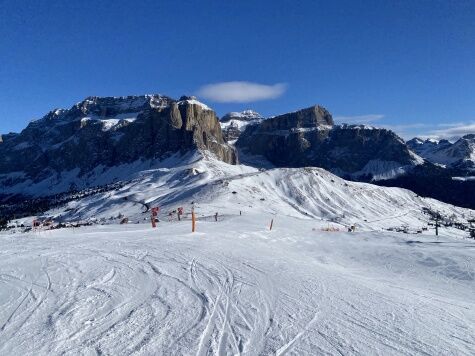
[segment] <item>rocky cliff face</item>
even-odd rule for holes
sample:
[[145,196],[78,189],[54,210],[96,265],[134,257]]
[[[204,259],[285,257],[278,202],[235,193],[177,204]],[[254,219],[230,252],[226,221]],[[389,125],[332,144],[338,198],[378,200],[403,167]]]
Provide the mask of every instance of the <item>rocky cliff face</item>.
[[388,130],[358,125],[341,125],[335,126],[331,114],[319,105],[272,118],[255,125],[249,125],[236,143],[237,147],[248,153],[263,156],[276,166],[283,167],[288,166],[292,167],[313,166],[323,167],[341,176],[354,178],[363,177],[370,179],[386,179],[402,173],[409,167],[421,163],[421,159],[412,153],[406,146],[404,141],[392,132]]
[[177,152],[186,152],[192,150],[208,150],[224,161],[233,164],[238,161],[233,148],[225,143],[218,119],[212,110],[192,97],[182,97],[179,101],[160,95],[147,95],[145,96],[113,97],[90,97],[75,105],[70,110],[56,110],[49,113],[41,119],[31,123],[19,134],[3,135],[0,145],[0,185],[17,184],[23,180],[39,180],[59,172],[76,170],[78,174],[86,174],[92,169],[99,166],[105,167],[128,163],[141,159],[162,158]]
[[[435,165],[414,153],[403,140],[390,130],[361,125],[334,125],[331,114],[321,107],[315,106],[310,108],[264,120],[259,123],[248,125],[235,144],[242,153],[251,154],[243,157],[251,163],[263,164],[259,158],[251,155],[261,156],[277,167],[296,167],[315,166],[324,168],[346,179],[371,182],[381,185],[407,188],[421,195],[435,198],[453,204],[475,209],[475,181],[466,179],[467,171],[460,168],[461,163],[473,162],[467,158],[460,160],[460,156],[471,157],[472,135],[466,137],[456,145],[442,142],[442,146],[450,147],[451,157],[458,157],[453,163],[451,169]],[[456,180],[460,175],[464,176]]]

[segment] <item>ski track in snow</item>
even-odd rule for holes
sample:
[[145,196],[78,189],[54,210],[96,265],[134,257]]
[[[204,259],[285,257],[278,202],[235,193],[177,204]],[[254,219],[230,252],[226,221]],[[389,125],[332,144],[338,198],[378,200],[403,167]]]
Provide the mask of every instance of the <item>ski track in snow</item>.
[[137,355],[300,355],[304,354],[359,355],[379,354],[384,355],[473,355],[475,349],[474,270],[475,243],[461,238],[421,236],[416,244],[409,235],[371,232],[333,233],[312,230],[316,220],[279,217],[273,231],[268,231],[264,216],[230,216],[218,223],[200,220],[196,234],[189,233],[189,221],[161,223],[155,231],[146,225],[126,226],[107,226],[16,235],[0,234],[0,355],[105,355],[114,354]]

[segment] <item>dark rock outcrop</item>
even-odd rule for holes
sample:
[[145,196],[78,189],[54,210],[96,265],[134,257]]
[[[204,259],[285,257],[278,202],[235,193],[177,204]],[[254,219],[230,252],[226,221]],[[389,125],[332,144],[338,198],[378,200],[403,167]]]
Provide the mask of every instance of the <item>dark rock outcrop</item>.
[[383,179],[396,174],[400,171],[417,163],[418,158],[407,147],[402,139],[389,130],[357,125],[341,125],[335,126],[331,115],[328,111],[320,106],[315,106],[306,109],[268,119],[259,124],[248,126],[235,145],[247,153],[263,156],[273,164],[279,167],[293,167],[316,166],[324,168],[344,177],[365,176],[369,179]]

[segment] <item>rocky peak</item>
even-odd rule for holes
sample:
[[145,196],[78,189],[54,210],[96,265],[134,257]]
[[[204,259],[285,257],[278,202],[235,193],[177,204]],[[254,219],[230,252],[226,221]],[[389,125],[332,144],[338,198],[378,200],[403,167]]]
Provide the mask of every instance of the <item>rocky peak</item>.
[[277,116],[264,121],[260,126],[264,130],[271,128],[279,130],[287,130],[303,128],[314,129],[320,127],[330,127],[334,125],[334,122],[331,114],[326,109],[318,105],[293,112]]
[[249,109],[241,112],[232,112],[228,113],[222,117],[220,121],[224,136],[227,141],[233,141],[237,140],[247,125],[256,124],[260,122],[265,119],[260,114],[254,111]]
[[203,110],[212,111],[214,111],[212,109],[203,103],[197,100],[198,99],[194,96],[181,96],[177,104],[180,105],[194,105],[198,107]]
[[410,167],[423,163],[422,159],[410,151],[403,140],[390,130],[376,128],[364,125],[334,125],[332,115],[324,108],[320,106],[311,107],[268,119],[256,125],[249,125],[236,142],[236,146],[246,153],[265,157],[273,164],[280,167],[296,167],[315,166],[324,168],[344,177],[353,178],[364,176],[368,179],[387,179],[403,172]]
[[228,122],[232,120],[249,121],[263,119],[263,116],[256,112],[252,110],[248,109],[241,112],[230,112],[224,115],[220,120],[222,122]]
[[422,145],[424,142],[424,140],[418,137],[414,137],[414,138],[406,142],[409,146],[413,146]]
[[465,167],[470,160],[469,167],[474,166],[470,162],[475,162],[475,134],[468,134],[457,140],[456,142],[452,143],[445,139],[438,140],[430,139],[422,140],[418,138],[415,138],[407,142],[408,147],[422,157],[433,163],[445,165],[451,167]]
[[0,185],[2,185],[1,175],[18,172],[27,180],[35,181],[53,172],[57,173],[76,170],[81,174],[85,174],[99,166],[109,167],[146,159],[159,159],[178,152],[184,153],[195,150],[206,150],[212,152],[220,159],[229,163],[236,163],[237,158],[233,148],[227,145],[223,137],[218,119],[212,110],[192,97],[185,97],[178,101],[162,95],[144,95],[121,97],[89,97],[76,104],[68,110],[53,110],[42,118],[29,124],[21,133],[4,136],[0,145]]

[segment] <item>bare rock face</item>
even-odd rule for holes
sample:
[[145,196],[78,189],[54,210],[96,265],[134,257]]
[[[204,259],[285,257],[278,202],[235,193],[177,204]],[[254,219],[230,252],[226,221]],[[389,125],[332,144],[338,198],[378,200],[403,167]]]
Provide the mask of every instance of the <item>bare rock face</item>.
[[313,146],[317,145],[328,137],[328,133],[334,123],[331,115],[327,110],[320,106],[314,106],[309,108],[267,119],[255,125],[248,125],[237,141],[236,146],[243,150],[252,154],[264,156],[272,163],[277,166],[283,167],[287,166],[294,167],[305,166],[302,161],[306,161],[307,151]]
[[419,163],[420,159],[407,148],[404,141],[391,131],[360,125],[334,125],[331,114],[321,106],[314,106],[309,108],[268,119],[256,125],[249,125],[239,138],[236,144],[243,151],[251,154],[263,156],[278,167],[295,167],[316,166],[324,168],[346,178],[354,178],[365,176],[368,180],[375,179],[385,179],[390,175],[401,173],[405,168]]
[[224,141],[220,125],[215,113],[209,108],[192,97],[182,97],[178,101],[162,95],[147,95],[123,97],[89,97],[67,110],[56,110],[49,113],[41,119],[31,123],[19,134],[3,135],[0,144],[0,186],[9,183],[2,176],[9,176],[9,180],[40,180],[50,175],[64,171],[79,170],[82,175],[99,166],[106,167],[135,161],[141,159],[160,159],[178,152],[184,153],[191,150],[207,150],[216,155],[219,159],[232,164],[237,162],[235,151]]

